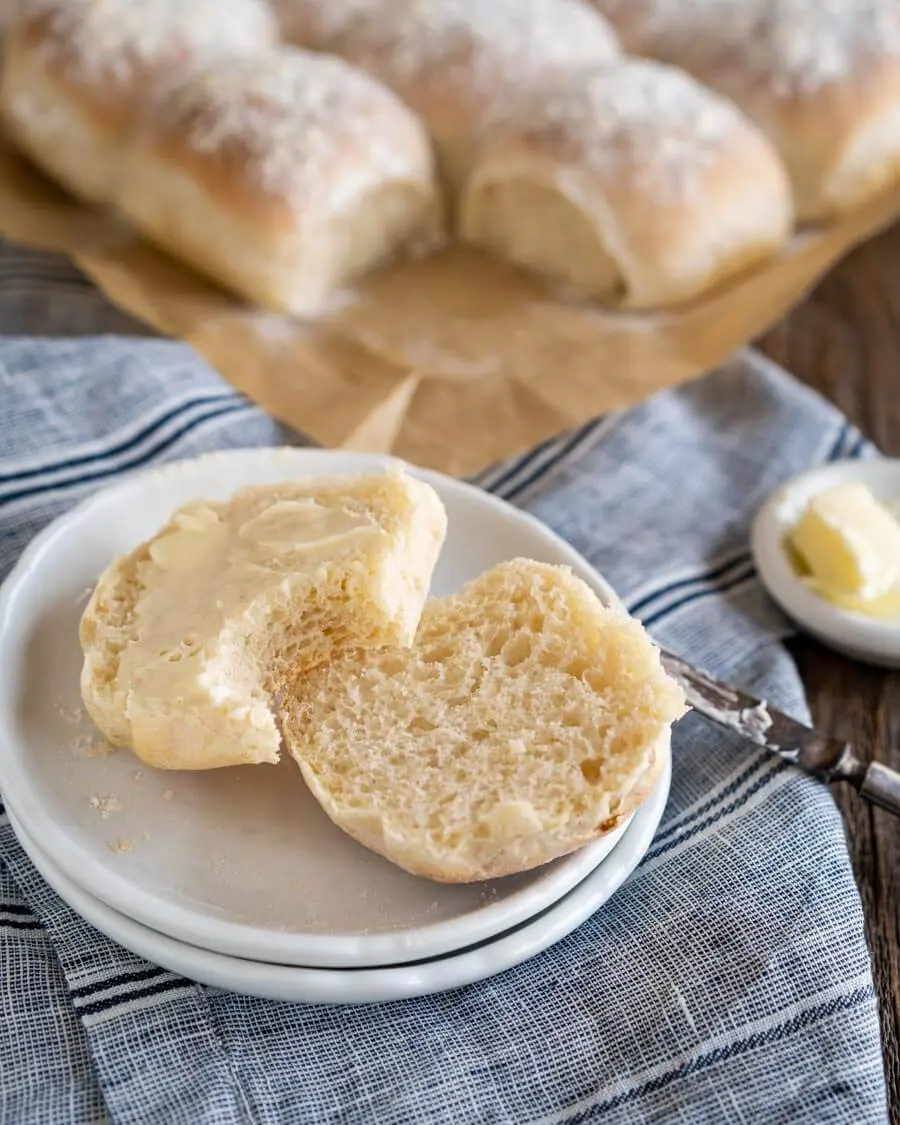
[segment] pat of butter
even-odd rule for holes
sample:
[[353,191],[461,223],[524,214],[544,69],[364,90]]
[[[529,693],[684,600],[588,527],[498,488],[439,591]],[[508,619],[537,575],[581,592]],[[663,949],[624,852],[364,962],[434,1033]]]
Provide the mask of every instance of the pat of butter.
[[367,513],[355,513],[339,508],[325,507],[313,499],[278,501],[242,525],[237,532],[242,540],[253,542],[275,551],[290,550],[296,554],[328,551],[351,544],[358,544],[368,536],[377,535],[378,531],[372,518]]
[[850,483],[824,491],[812,499],[790,535],[789,542],[809,570],[808,583],[822,596],[837,601],[865,603],[884,598],[900,580],[900,523],[861,483]]
[[[183,709],[193,709],[209,739],[221,742],[248,737],[273,747],[270,759],[277,757],[278,734],[271,709],[261,701],[263,693],[255,655],[296,610],[308,590],[328,580],[328,567],[348,567],[355,557],[360,568],[373,568],[369,554],[377,549],[383,534],[371,511],[355,509],[337,496],[324,503],[309,495],[273,500],[265,490],[250,490],[225,504],[191,503],[176,513],[167,529],[151,541],[138,575],[142,588],[134,607],[135,635],[120,655],[116,684],[127,698],[126,713],[134,732],[150,729],[150,723],[170,700],[181,700]],[[320,612],[312,628],[317,633],[323,620]]]

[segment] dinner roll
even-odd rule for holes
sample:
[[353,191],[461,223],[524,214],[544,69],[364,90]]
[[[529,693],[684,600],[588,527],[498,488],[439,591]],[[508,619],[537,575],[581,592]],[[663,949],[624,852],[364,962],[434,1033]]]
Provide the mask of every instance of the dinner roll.
[[497,111],[487,144],[463,192],[460,227],[465,238],[574,291],[600,301],[643,309],[686,301],[779,248],[791,228],[790,191],[782,166],[770,144],[733,106],[677,69],[649,61],[621,60],[591,71],[558,75],[545,84],[540,96]]
[[264,0],[152,0],[22,0],[8,36],[0,108],[7,131],[42,168],[79,196],[99,203],[108,200],[120,168],[123,143],[160,91],[204,60],[222,54],[235,54],[270,44],[277,37],[277,23]]
[[311,790],[333,821],[357,840],[413,873],[444,882],[467,882],[525,871],[573,850],[616,828],[646,798],[667,758],[669,727],[685,710],[683,693],[661,668],[658,652],[639,623],[617,608],[605,607],[585,583],[566,569],[521,559],[495,566],[452,597],[427,602],[413,646],[347,654],[317,668],[284,697],[282,725],[286,742]]
[[773,140],[790,172],[798,216],[803,220],[818,220],[853,209],[900,177],[900,4],[895,0],[689,0],[595,0],[597,7],[613,21],[629,50],[680,65],[706,84],[734,100]]
[[80,634],[84,657],[81,686],[87,710],[110,742],[132,748],[143,761],[160,768],[201,769],[278,760],[281,742],[272,705],[275,694],[348,645],[358,649],[412,642],[446,527],[444,508],[432,487],[398,472],[368,477],[303,479],[243,489],[227,501],[196,501],[181,508],[154,537],[123,558],[114,560],[102,575],[83,615]]
[[517,88],[539,86],[547,72],[603,61],[619,54],[616,37],[606,22],[582,0],[329,0],[278,0],[286,33],[298,43],[334,52],[378,77],[421,116],[434,139],[444,179],[453,196],[472,165],[483,120],[491,105],[508,99]]
[[274,310],[299,314],[316,312],[336,289],[401,251],[428,248],[441,236],[442,210],[430,143],[421,123],[393,94],[373,79],[336,58],[280,47],[214,63],[171,92],[133,146],[115,200],[118,209],[153,241],[254,302]]

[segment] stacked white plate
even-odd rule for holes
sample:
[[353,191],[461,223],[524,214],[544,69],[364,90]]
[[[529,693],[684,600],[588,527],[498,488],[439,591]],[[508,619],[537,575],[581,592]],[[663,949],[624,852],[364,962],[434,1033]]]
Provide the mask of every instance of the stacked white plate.
[[[239,487],[302,475],[331,475],[381,470],[389,461],[384,457],[305,450],[230,451],[140,474],[93,498],[51,526],[33,542],[0,592],[0,647],[5,671],[0,686],[0,785],[17,837],[47,881],[75,910],[112,939],[150,960],[203,983],[272,999],[356,1003],[404,998],[454,988],[502,971],[545,949],[583,922],[618,889],[646,852],[665,807],[670,776],[667,768],[653,794],[626,825],[585,849],[525,875],[465,886],[444,886],[410,876],[346,837],[319,809],[293,763],[192,773],[155,771],[124,750],[111,751],[80,710],[78,623],[88,591],[109,561],[154,533],[176,507],[192,498],[226,498]],[[576,552],[539,522],[479,490],[435,473],[411,470],[436,487],[449,513],[449,531],[432,590],[445,595],[499,561],[519,556],[569,565],[608,602],[615,598],[607,584]]]

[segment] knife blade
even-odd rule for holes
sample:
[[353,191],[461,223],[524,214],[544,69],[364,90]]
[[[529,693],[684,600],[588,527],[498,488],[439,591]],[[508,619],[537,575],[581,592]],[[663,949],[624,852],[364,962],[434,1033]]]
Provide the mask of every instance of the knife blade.
[[878,763],[865,763],[858,758],[849,743],[827,737],[772,707],[765,701],[717,680],[666,650],[661,650],[663,668],[680,684],[691,707],[709,720],[742,736],[753,743],[827,782],[844,782],[851,785],[863,798],[900,817],[900,774]]

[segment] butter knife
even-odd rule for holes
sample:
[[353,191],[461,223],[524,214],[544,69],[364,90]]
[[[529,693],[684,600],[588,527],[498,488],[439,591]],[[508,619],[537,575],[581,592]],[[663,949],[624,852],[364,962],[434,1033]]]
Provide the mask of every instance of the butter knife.
[[681,686],[691,707],[706,718],[741,735],[753,743],[827,782],[844,782],[852,786],[864,799],[900,817],[900,774],[879,763],[863,763],[854,753],[849,743],[827,737],[771,707],[767,703],[712,678],[664,649],[661,654],[663,666]]

